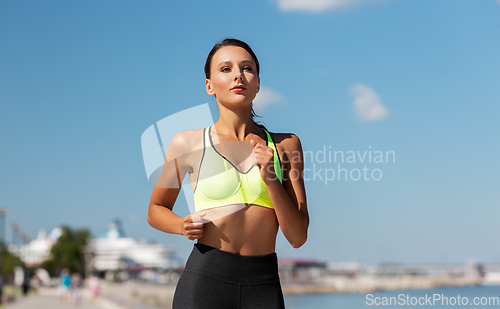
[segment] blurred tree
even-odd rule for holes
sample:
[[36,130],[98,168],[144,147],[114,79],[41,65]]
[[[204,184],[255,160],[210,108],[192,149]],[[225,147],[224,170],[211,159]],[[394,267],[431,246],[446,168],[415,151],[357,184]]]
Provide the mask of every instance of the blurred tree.
[[52,276],[57,276],[62,268],[68,268],[71,273],[77,272],[84,276],[85,267],[83,255],[80,248],[87,245],[87,242],[91,235],[88,229],[73,230],[65,225],[62,229],[62,234],[51,249],[51,258],[43,263],[42,267],[46,269],[50,274]]
[[25,265],[20,258],[16,256],[11,254],[8,250],[6,246],[3,246],[2,254],[3,256],[3,267],[0,267],[1,274],[5,276],[13,273],[13,270],[15,266],[19,266],[25,268]]

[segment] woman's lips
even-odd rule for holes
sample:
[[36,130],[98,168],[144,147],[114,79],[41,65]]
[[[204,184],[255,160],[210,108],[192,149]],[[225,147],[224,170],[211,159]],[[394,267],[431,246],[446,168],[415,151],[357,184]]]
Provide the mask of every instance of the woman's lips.
[[230,91],[241,92],[245,90],[247,89],[243,86],[236,86],[230,89],[232,90]]

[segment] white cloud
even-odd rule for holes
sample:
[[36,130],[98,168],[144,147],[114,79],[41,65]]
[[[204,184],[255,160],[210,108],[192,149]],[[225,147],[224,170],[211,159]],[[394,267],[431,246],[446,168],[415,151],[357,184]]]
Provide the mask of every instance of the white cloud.
[[366,3],[370,3],[383,1],[385,0],[278,0],[278,4],[281,11],[304,11],[317,12],[332,9],[341,9],[350,6]]
[[272,104],[284,102],[283,98],[280,94],[269,88],[261,88],[259,92],[257,94],[253,102],[254,108],[256,112],[261,112],[268,106]]
[[354,97],[353,106],[358,119],[369,122],[372,121],[377,121],[388,117],[389,113],[386,107],[382,103],[380,97],[369,87],[363,84],[357,84],[350,88],[349,93]]

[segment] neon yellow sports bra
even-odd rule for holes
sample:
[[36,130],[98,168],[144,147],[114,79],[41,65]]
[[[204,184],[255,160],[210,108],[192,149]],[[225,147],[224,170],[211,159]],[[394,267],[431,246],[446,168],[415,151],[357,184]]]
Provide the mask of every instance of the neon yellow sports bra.
[[[197,182],[194,192],[195,211],[199,211],[234,204],[248,204],[257,205],[274,209],[265,183],[261,178],[259,168],[253,165],[247,172],[242,173],[225,157],[216,150],[211,139],[211,126],[204,129],[204,150],[199,169]],[[268,131],[264,129],[267,136],[267,146],[274,150],[274,167],[277,176],[282,183],[281,166],[276,147]]]

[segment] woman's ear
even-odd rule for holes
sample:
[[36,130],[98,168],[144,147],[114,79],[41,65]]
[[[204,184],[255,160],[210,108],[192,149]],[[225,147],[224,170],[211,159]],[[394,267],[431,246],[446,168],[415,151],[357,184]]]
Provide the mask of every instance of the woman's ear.
[[257,92],[257,94],[260,90],[260,77],[258,77]]
[[215,95],[215,93],[212,87],[211,82],[209,79],[206,79],[205,84],[206,89],[207,93],[211,96]]

